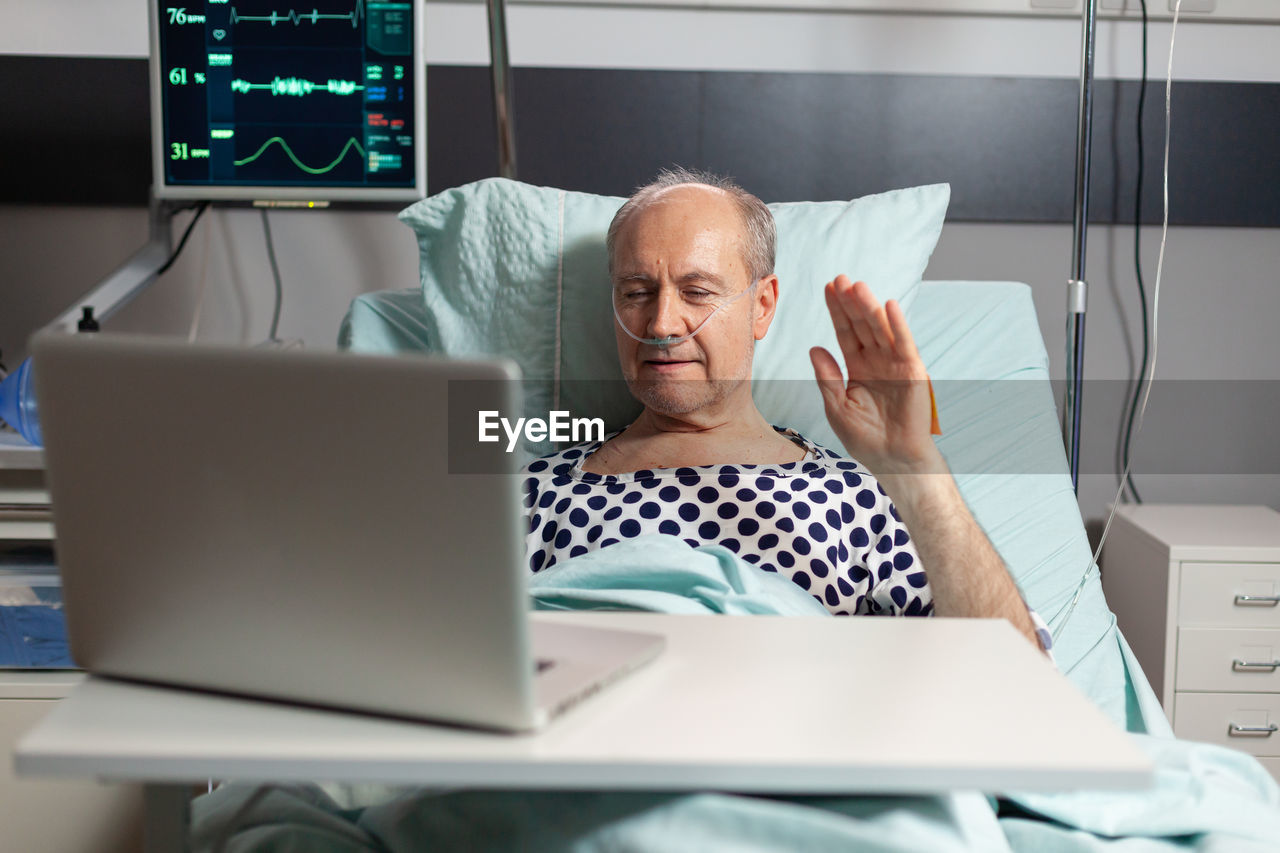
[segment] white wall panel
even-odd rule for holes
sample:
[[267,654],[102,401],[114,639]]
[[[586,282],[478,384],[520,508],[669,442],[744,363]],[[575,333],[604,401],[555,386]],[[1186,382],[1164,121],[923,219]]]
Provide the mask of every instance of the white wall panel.
[[[559,4],[676,6],[698,8],[740,8],[803,11],[832,11],[868,13],[1046,17],[1079,16],[1083,10],[1083,0],[642,0],[638,5],[636,0],[516,0],[516,2]],[[1183,0],[1181,14],[1183,18],[1219,22],[1280,22],[1280,7],[1272,0]],[[1099,0],[1098,11],[1101,18],[1141,18],[1139,0]],[[1154,19],[1172,19],[1175,0],[1148,0],[1148,16]]]
[[[1001,76],[1075,77],[1079,69],[1080,23],[1070,17],[849,13],[847,7],[892,5],[851,0],[830,0],[847,11],[821,12],[799,10],[818,3],[805,0],[792,11],[778,11],[784,0],[732,0],[735,10],[679,0],[675,5],[579,5],[571,0],[550,3],[513,3],[508,14],[513,62],[529,66],[893,73]],[[147,54],[145,0],[48,0],[38,3],[8,1],[0,6],[0,54],[142,57]],[[1191,23],[1180,29],[1177,79],[1280,82],[1280,25]],[[442,64],[486,64],[488,59],[484,5],[476,2],[429,2],[426,16],[428,61]],[[1103,21],[1099,31],[1098,75],[1133,78],[1139,75],[1139,25],[1129,21]],[[1167,63],[1168,23],[1153,24],[1149,73],[1161,76]],[[977,8],[982,0],[936,0],[935,7]],[[1266,5],[1280,18],[1280,2],[1266,0]],[[931,5],[923,0],[897,8]],[[740,8],[759,1],[760,10]]]

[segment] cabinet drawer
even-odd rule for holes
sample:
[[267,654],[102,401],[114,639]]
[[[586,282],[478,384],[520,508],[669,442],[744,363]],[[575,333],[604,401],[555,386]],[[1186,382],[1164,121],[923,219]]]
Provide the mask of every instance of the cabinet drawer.
[[1181,566],[1179,602],[1179,624],[1186,625],[1245,628],[1264,627],[1280,628],[1280,563],[1191,563],[1183,562]]
[[1259,761],[1262,765],[1270,774],[1275,779],[1280,783],[1280,758],[1269,759],[1267,758],[1260,758]]
[[[1222,745],[1255,755],[1280,758],[1280,694],[1175,693],[1174,731],[1177,737]],[[1262,731],[1229,733],[1229,726],[1244,727]],[[1265,731],[1274,726],[1278,731],[1269,733]]]
[[1250,692],[1280,692],[1280,629],[1265,629],[1179,628],[1175,689],[1179,691]]

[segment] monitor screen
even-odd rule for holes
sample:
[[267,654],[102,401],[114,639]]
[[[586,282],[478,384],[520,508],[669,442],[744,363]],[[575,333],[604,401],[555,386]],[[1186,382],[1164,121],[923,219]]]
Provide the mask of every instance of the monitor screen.
[[151,86],[155,194],[161,198],[320,201],[385,201],[418,199],[425,195],[425,70],[420,19],[421,0],[310,0],[304,5],[292,0],[151,0]]

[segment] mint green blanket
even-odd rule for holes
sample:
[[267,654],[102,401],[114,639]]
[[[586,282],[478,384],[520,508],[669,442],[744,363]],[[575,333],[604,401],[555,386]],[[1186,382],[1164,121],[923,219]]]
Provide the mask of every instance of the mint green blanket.
[[[1166,734],[1133,733],[1132,738],[1156,763],[1156,785],[1149,791],[1040,794],[953,792],[935,796],[809,797],[764,798],[714,794],[434,791],[376,786],[316,785],[279,786],[256,792],[258,799],[244,810],[253,786],[229,784],[195,802],[193,850],[216,850],[227,837],[226,850],[391,851],[445,850],[698,851],[808,850],[951,851],[1259,851],[1280,850],[1280,788],[1254,759],[1226,748],[1177,740]],[[677,613],[772,614],[833,619],[803,590],[716,547],[692,549],[673,537],[655,536],[631,540],[566,562],[533,576],[530,586],[535,606],[546,610],[633,609]]]

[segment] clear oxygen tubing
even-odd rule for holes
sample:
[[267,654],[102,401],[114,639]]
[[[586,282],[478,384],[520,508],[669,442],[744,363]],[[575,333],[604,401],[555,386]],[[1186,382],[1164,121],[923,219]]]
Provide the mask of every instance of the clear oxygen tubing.
[[[1169,173],[1172,87],[1174,51],[1182,0],[1175,0],[1166,82],[1165,105],[1165,134],[1163,176],[1163,211],[1162,228],[1155,283],[1153,289],[1151,360],[1134,436],[1140,435],[1154,379],[1158,350],[1159,300],[1167,241],[1170,205],[1169,194]],[[1056,641],[1073,613],[1093,568],[1096,564],[1107,538],[1124,490],[1124,484],[1129,474],[1130,462],[1126,461],[1125,467],[1120,479],[1121,483],[1090,564],[1085,570],[1070,602],[1052,635]]]
[[616,295],[612,300],[615,320],[624,333],[634,340],[645,345],[657,347],[664,350],[692,339],[723,309],[738,301],[741,297],[754,290],[759,281],[758,279],[747,288],[714,307],[707,317],[690,332],[682,336],[669,336],[662,338],[643,338],[633,333],[619,316]]

